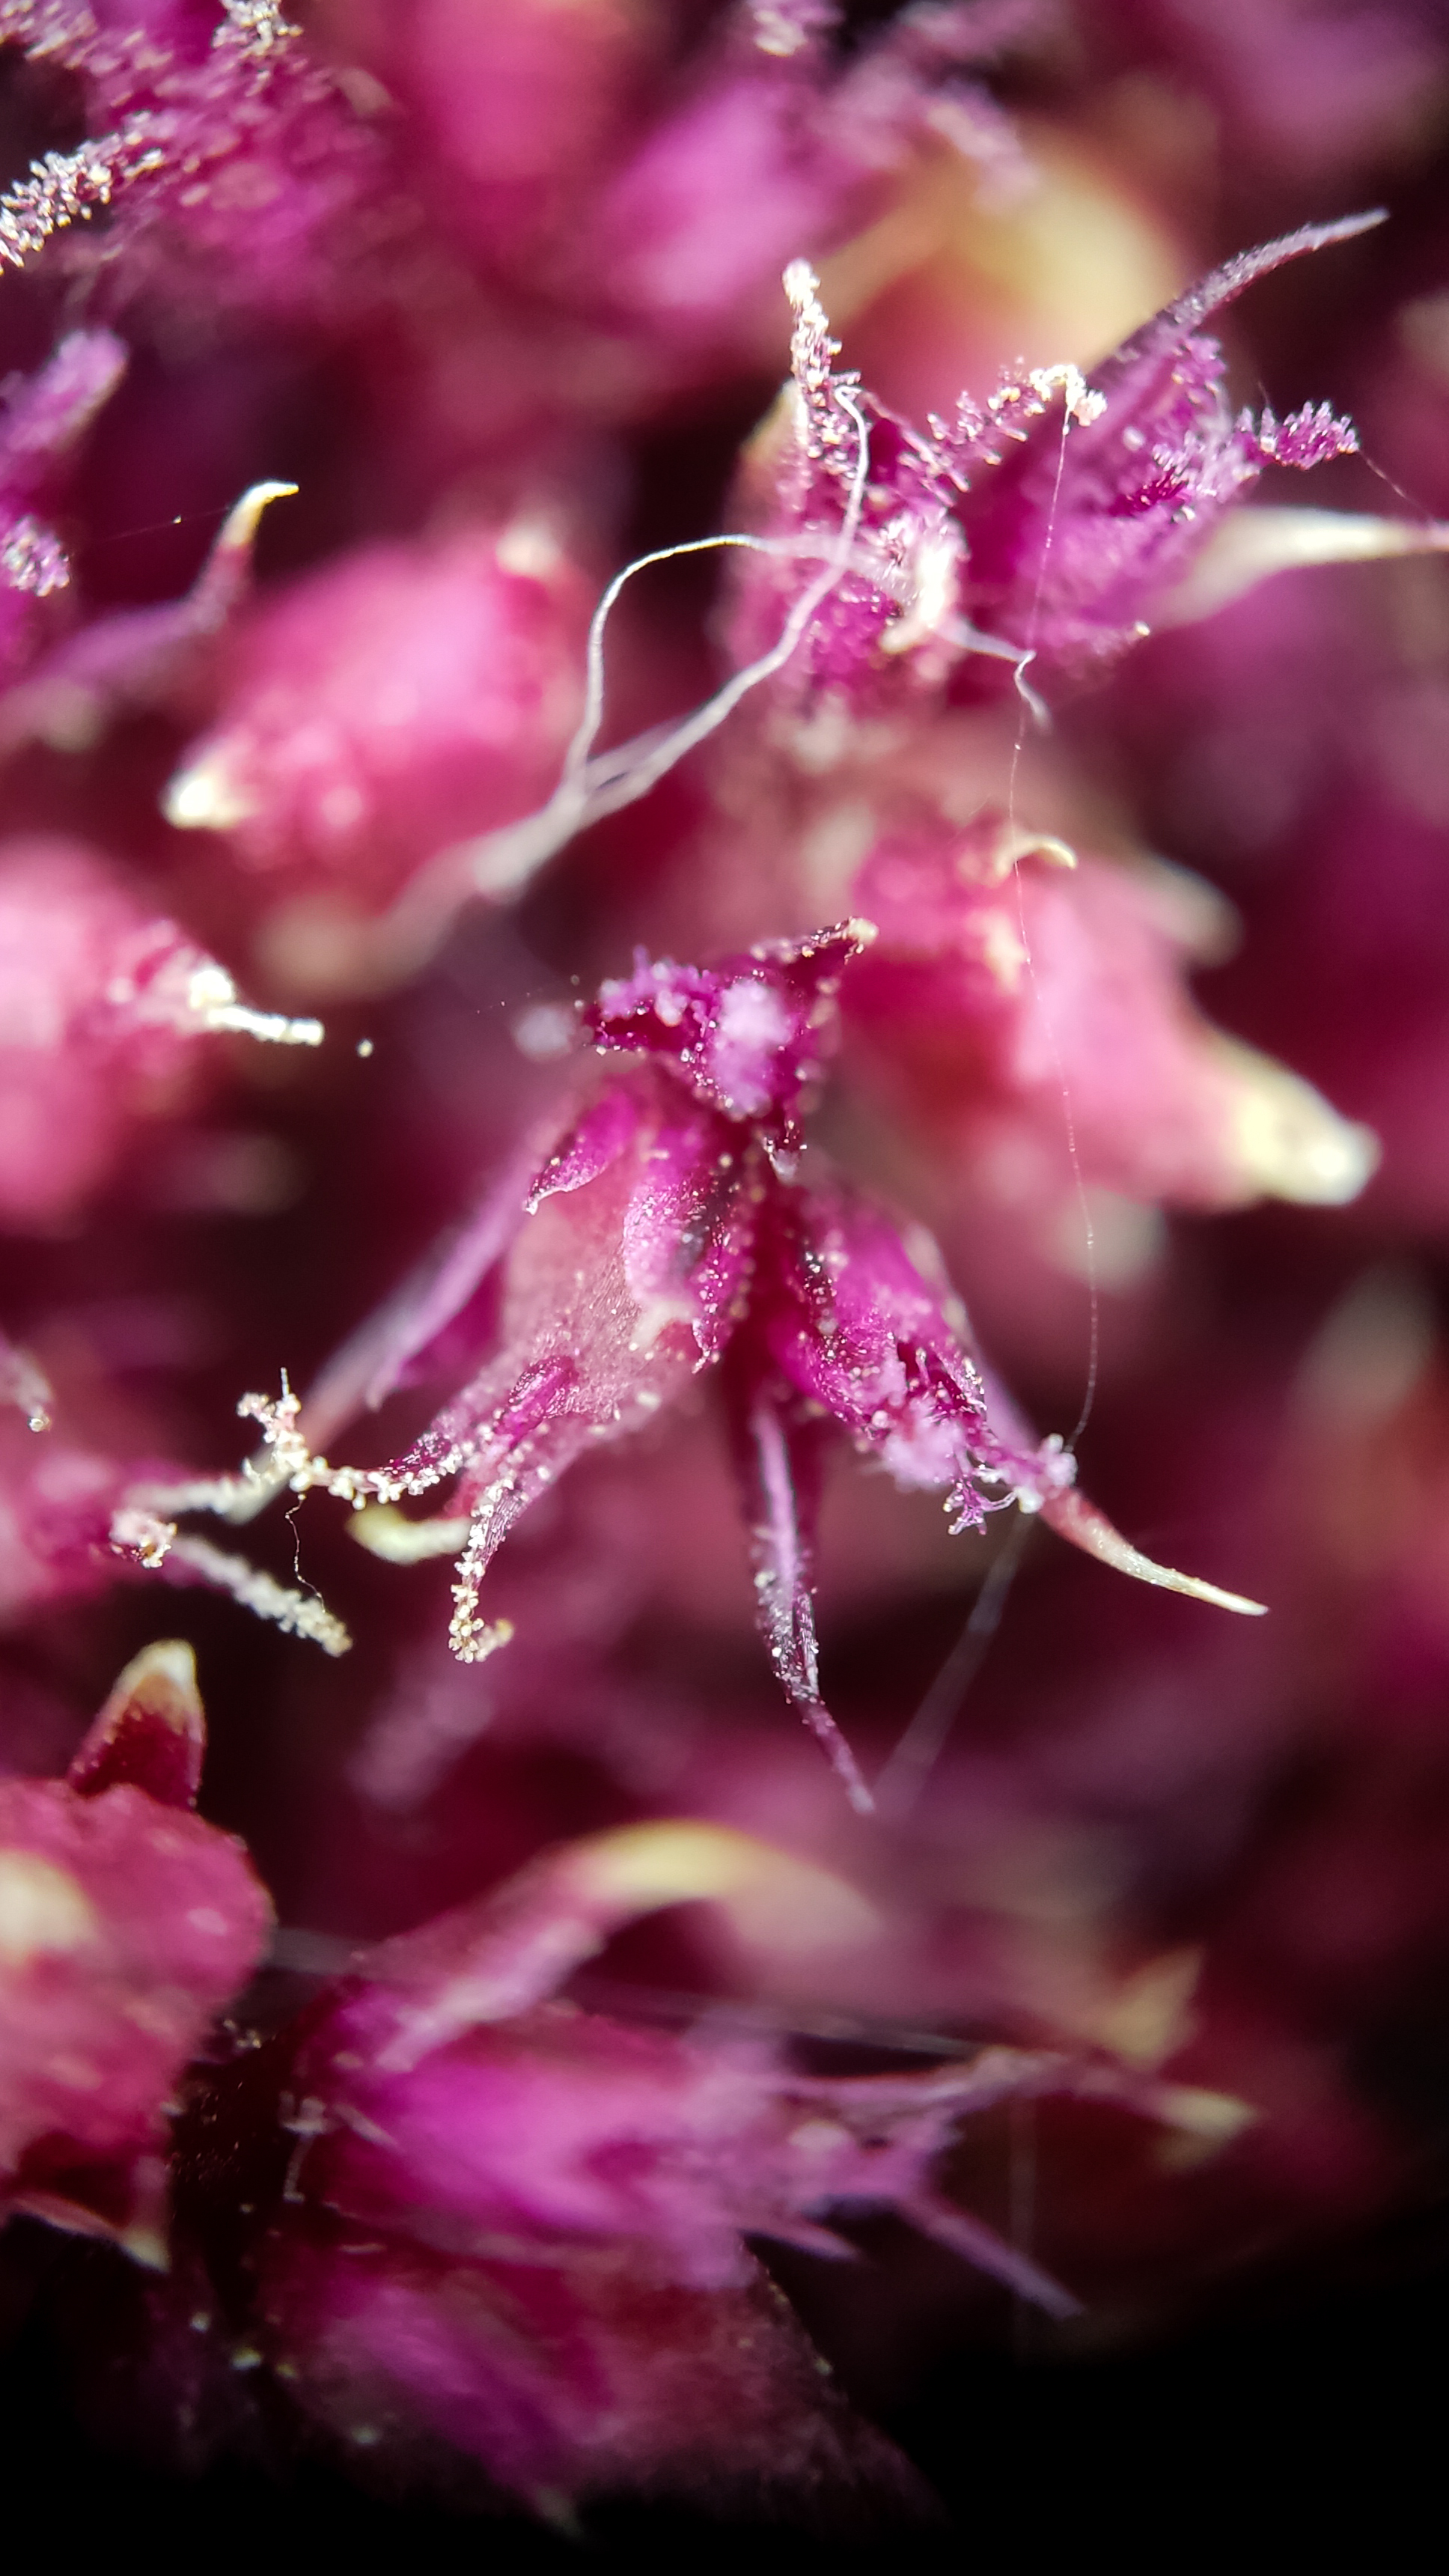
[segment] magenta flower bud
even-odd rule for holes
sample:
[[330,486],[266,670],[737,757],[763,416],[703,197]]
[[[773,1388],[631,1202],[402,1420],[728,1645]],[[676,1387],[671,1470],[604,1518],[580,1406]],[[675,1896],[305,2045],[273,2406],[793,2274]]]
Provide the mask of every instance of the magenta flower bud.
[[513,819],[545,795],[579,713],[586,602],[580,578],[544,527],[519,521],[505,528],[469,529],[429,545],[374,545],[330,565],[259,605],[233,636],[221,714],[190,752],[166,794],[172,823],[224,832],[246,867],[287,887],[334,889],[355,911],[370,910],[398,891],[414,868],[448,842]]
[[[819,1437],[833,1426],[883,1462],[899,1486],[944,1492],[955,1530],[981,1527],[987,1510],[1013,1503],[1120,1570],[1242,1612],[1259,1606],[1151,1562],[1074,1490],[1075,1461],[1056,1438],[1039,1444],[986,1382],[929,1237],[908,1247],[894,1223],[843,1184],[799,1181],[793,1109],[823,1060],[840,973],[865,944],[864,925],[851,923],[705,971],[639,960],[631,979],[605,986],[587,1021],[601,1052],[642,1052],[647,1067],[604,1088],[519,1197],[513,1175],[330,1371],[301,1424],[297,1399],[246,1398],[275,1458],[275,1477],[300,1494],[322,1485],[361,1512],[356,1534],[380,1554],[406,1562],[459,1547],[450,1638],[461,1661],[482,1661],[513,1634],[481,1616],[479,1586],[510,1528],[594,1442],[620,1439],[681,1396],[696,1373],[718,1361],[746,1513],[760,1627],[782,1686],[827,1749],[857,1809],[869,1810],[871,1795],[820,1694],[811,1593]],[[454,1326],[501,1254],[496,1351],[406,1450],[378,1470],[333,1465],[308,1445],[365,1400],[378,1404],[407,1376],[427,1375],[433,1344],[459,1365]],[[451,1483],[455,1508],[431,1522],[408,1523],[395,1504]]]
[[1210,891],[1149,861],[1117,865],[1014,830],[989,808],[960,834],[882,839],[858,874],[852,891],[878,924],[880,939],[847,988],[849,1009],[885,1078],[932,1127],[963,1173],[1010,1168],[1020,1200],[1038,1195],[1044,1210],[1072,1197],[1072,1175],[1062,1133],[1062,1088],[1072,1103],[1072,1132],[1081,1178],[1139,1203],[1222,1209],[1266,1195],[1332,1205],[1357,1194],[1377,1156],[1369,1131],[1340,1119],[1309,1085],[1207,1023],[1186,989],[1186,968],[1212,956],[1229,925]]
[[271,1907],[239,1843],[192,1815],[204,1746],[204,1722],[188,1646],[153,1645],[128,1665],[62,1781],[0,1781],[0,2203],[70,2230],[113,2238],[142,2262],[166,2261],[166,2114],[179,2075],[211,2020],[256,1965],[270,1926]]

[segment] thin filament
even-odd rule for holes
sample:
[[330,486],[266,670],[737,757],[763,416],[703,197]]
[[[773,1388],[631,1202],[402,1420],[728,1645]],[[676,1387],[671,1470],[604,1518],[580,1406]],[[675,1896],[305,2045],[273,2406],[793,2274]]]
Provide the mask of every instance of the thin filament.
[[875,1783],[876,1808],[890,1821],[901,1821],[912,1811],[943,1748],[998,1629],[1033,1526],[1030,1518],[1015,1517],[1001,1548],[989,1568],[959,1638],[927,1690]]
[[[1037,972],[1027,929],[1019,855],[1014,849],[1011,864],[1016,890],[1020,939],[1033,991],[1060,1088],[1068,1153],[1083,1231],[1086,1279],[1089,1298],[1088,1356],[1083,1398],[1077,1421],[1064,1446],[1074,1456],[1094,1409],[1100,1366],[1100,1300],[1095,1229],[1081,1165],[1070,1085]],[[1029,622],[1027,648],[1014,676],[1023,707],[1014,739],[1007,795],[1008,822],[1015,839],[1015,803],[1018,772],[1024,748],[1027,714],[1041,704],[1022,676],[1028,663],[1035,658],[1046,574],[1056,528],[1069,431],[1074,414],[1069,391],[1064,389],[1061,434],[1045,535],[1039,559]]]
[[803,550],[794,543],[729,533],[660,549],[623,568],[610,583],[591,620],[583,713],[552,796],[534,815],[442,854],[411,886],[379,927],[387,955],[425,953],[470,894],[500,898],[519,891],[539,869],[586,826],[643,798],[684,758],[720,728],[746,696],[781,670],[798,648],[819,608],[845,576],[859,531],[870,464],[869,426],[851,387],[835,385],[833,397],[855,426],[856,454],[841,524],[817,571],[794,602],[775,643],[675,726],[590,756],[602,717],[604,682],[602,644],[606,619],[627,581],[648,565],[725,546],[793,555]]

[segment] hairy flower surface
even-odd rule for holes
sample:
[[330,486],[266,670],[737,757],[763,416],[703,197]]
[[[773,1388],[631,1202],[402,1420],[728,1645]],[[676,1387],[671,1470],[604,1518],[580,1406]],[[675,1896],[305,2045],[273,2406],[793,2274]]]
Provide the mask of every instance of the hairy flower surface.
[[793,381],[747,462],[747,496],[772,552],[746,558],[738,576],[730,639],[740,661],[752,658],[797,582],[787,559],[828,548],[840,518],[854,453],[841,396],[861,407],[872,467],[865,505],[844,574],[784,685],[789,692],[837,689],[865,710],[895,683],[968,696],[999,688],[1011,666],[1044,679],[1105,664],[1148,631],[1147,619],[1269,462],[1306,469],[1355,450],[1354,429],[1323,404],[1280,421],[1229,411],[1222,351],[1200,328],[1219,308],[1284,261],[1354,235],[1374,216],[1306,230],[1240,256],[1155,317],[1087,378],[1072,364],[1006,381],[983,405],[963,392],[955,421],[914,429],[833,368],[838,351],[807,271],[797,274]]
[[[453,1589],[452,1645],[464,1662],[483,1660],[513,1633],[482,1619],[478,1587],[509,1529],[593,1442],[620,1438],[681,1397],[699,1370],[721,1360],[747,1519],[760,1627],[785,1692],[826,1746],[856,1806],[869,1810],[870,1794],[819,1693],[813,1605],[813,1530],[819,1433],[833,1425],[905,1487],[945,1493],[955,1530],[982,1528],[988,1511],[1012,1502],[1120,1570],[1238,1611],[1259,1606],[1151,1562],[1074,1490],[1075,1462],[1057,1438],[1037,1445],[1011,1410],[991,1401],[961,1313],[927,1238],[911,1249],[890,1220],[842,1184],[799,1182],[796,1105],[818,1076],[838,981],[871,929],[854,922],[703,970],[640,960],[631,979],[606,985],[585,1022],[600,1053],[644,1053],[658,1071],[605,1087],[538,1172],[526,1197],[487,1205],[461,1246],[449,1242],[436,1269],[387,1312],[365,1387],[378,1404],[463,1311],[502,1252],[496,1352],[409,1448],[380,1470],[333,1466],[308,1448],[296,1400],[246,1399],[272,1450],[272,1476],[299,1494],[321,1485],[365,1512],[357,1533],[379,1553],[408,1560],[463,1545]],[[392,1507],[453,1481],[455,1511],[431,1524],[407,1524]],[[173,1495],[169,1508],[231,1508],[245,1488],[227,1482]],[[312,1422],[343,1419],[351,1404],[324,1381]],[[342,1354],[339,1386],[355,1385],[355,1360]]]
[[0,263],[20,267],[59,233],[108,212],[103,243],[84,247],[119,302],[154,284],[195,297],[219,280],[229,298],[283,314],[305,312],[328,296],[331,269],[374,167],[370,139],[327,74],[301,52],[297,29],[271,1],[225,0],[220,11],[185,0],[159,10],[96,14],[83,0],[9,0],[0,14],[0,37],[78,76],[94,131],[76,151],[47,153],[0,202]]

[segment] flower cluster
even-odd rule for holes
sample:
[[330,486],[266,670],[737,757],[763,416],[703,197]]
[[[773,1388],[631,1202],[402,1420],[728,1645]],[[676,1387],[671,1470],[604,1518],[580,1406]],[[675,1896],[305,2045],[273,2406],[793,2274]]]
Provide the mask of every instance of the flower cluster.
[[1449,1404],[1436,1272],[1449,1207],[1444,945],[1448,314],[1431,214],[1446,47],[1415,8],[1066,6],[1061,27],[1014,5],[489,0],[0,0],[0,764],[0,2219],[0,2315],[58,2364],[91,2431],[176,2471],[317,2459],[382,2491],[580,2527],[620,2495],[825,2527],[932,2516],[938,2501],[885,2432],[941,2348],[1028,2333],[1057,2356],[1190,2321],[1237,2283],[1319,2264],[1442,2191],[1442,2110],[1423,2003],[1447,1948]]

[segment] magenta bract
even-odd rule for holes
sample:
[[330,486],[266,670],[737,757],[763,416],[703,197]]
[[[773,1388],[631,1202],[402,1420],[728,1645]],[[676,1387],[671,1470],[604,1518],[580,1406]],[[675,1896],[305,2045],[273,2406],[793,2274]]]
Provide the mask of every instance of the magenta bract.
[[62,1782],[0,1781],[0,2031],[4,2108],[0,2118],[0,2196],[7,2211],[25,2211],[77,2232],[113,2237],[143,2261],[165,2264],[167,2220],[165,2115],[177,2079],[215,2014],[245,1982],[263,1947],[271,1920],[269,1902],[238,1843],[191,1815],[205,1734],[190,1649],[160,1644],[128,1666]]

